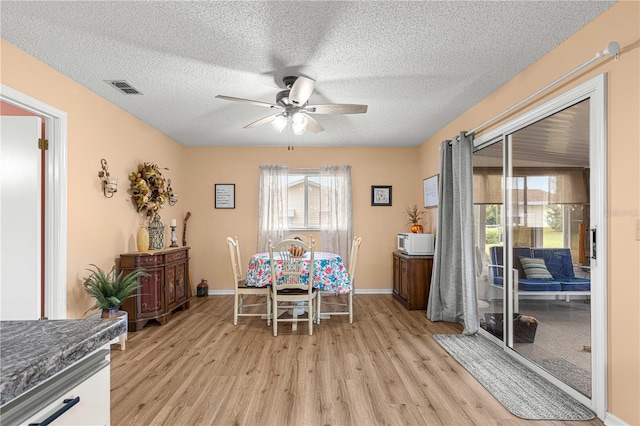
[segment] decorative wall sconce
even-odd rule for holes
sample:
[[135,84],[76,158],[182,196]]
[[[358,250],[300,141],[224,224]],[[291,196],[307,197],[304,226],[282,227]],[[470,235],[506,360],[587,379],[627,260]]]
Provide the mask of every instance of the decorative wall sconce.
[[112,177],[109,175],[107,162],[105,159],[101,159],[101,163],[102,171],[99,172],[98,175],[102,182],[104,196],[107,198],[112,198],[114,193],[117,192],[117,177]]
[[168,185],[167,189],[169,196],[169,197],[168,201],[170,206],[174,206],[178,201],[178,194],[174,193],[171,187],[171,179],[168,179],[167,182]]

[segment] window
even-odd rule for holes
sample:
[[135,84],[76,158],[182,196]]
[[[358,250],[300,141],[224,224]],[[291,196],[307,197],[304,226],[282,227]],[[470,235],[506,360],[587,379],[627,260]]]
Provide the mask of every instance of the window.
[[334,165],[323,166],[319,169],[290,169],[286,166],[278,165],[261,165],[258,222],[258,251],[267,251],[269,241],[277,241],[291,231],[311,231],[320,232],[321,250],[340,254],[346,259],[349,254],[353,233],[351,175],[351,166],[347,165],[338,166]]
[[288,173],[288,225],[290,230],[320,230],[320,173],[319,169],[308,169],[302,170],[290,169]]

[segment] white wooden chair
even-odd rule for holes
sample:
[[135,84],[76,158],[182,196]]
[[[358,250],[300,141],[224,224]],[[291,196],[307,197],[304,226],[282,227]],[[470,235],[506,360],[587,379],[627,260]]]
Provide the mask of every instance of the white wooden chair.
[[[297,323],[304,321],[308,322],[309,335],[313,334],[314,306],[314,300],[318,292],[313,288],[314,266],[314,258],[315,250],[313,245],[308,245],[298,239],[282,240],[274,245],[269,244],[269,248],[272,284],[271,293],[273,316],[273,334],[277,337],[278,323],[283,322],[291,322],[294,330]],[[301,308],[301,304],[306,304],[308,318],[298,318],[297,311]],[[291,310],[291,317],[279,317],[278,314],[281,309]],[[280,275],[284,282],[278,283],[278,271],[282,271]],[[305,263],[309,264],[308,271],[303,270]],[[302,256],[296,256],[292,254],[306,253]]]
[[[239,245],[237,237],[227,237],[227,242],[234,278],[234,313],[233,324],[237,326],[238,317],[242,316],[249,317],[253,317],[257,316],[261,317],[266,315],[267,325],[271,325],[271,300],[269,287],[253,287],[245,285],[244,273],[241,262]],[[266,296],[266,303],[244,304],[243,295],[251,295]],[[266,306],[265,312],[255,313],[245,313],[242,308],[256,307],[259,306]]]
[[[348,273],[351,283],[351,290],[345,295],[347,299],[346,303],[338,302],[324,302],[325,305],[337,306],[339,310],[326,312],[325,315],[349,315],[349,322],[353,324],[353,298],[355,275],[359,250],[362,238],[360,237],[354,237],[352,243],[348,266]],[[317,301],[317,324],[319,324],[320,320],[322,301],[322,296],[335,296],[340,298],[341,294],[335,292],[322,290],[318,292]]]

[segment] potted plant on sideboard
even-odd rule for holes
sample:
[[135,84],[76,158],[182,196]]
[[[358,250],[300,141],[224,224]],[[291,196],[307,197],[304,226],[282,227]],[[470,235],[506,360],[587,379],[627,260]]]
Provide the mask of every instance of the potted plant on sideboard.
[[102,308],[102,318],[117,318],[119,315],[119,309],[125,299],[133,296],[135,291],[139,288],[138,278],[150,275],[142,269],[136,269],[124,277],[122,271],[118,272],[115,266],[108,273],[97,266],[92,264],[94,269],[86,269],[92,273],[83,280],[83,285],[88,294],[94,298],[96,302],[87,312],[97,308]]
[[406,206],[405,211],[410,220],[409,220],[408,224],[412,225],[411,229],[412,233],[423,233],[423,226],[419,222],[425,212],[422,210],[418,210],[417,204],[412,207]]

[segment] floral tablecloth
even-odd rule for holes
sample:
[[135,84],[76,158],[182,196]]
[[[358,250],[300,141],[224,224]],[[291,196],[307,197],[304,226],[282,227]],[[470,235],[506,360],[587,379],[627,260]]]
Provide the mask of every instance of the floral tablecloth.
[[[326,290],[341,293],[348,293],[351,289],[351,282],[345,266],[341,257],[336,254],[324,252],[315,252],[314,257],[314,268],[313,287],[322,290]],[[249,286],[260,287],[264,287],[271,284],[271,272],[269,252],[254,254],[251,258],[248,265],[246,276],[246,284]],[[276,273],[281,280],[282,265],[281,261],[276,260]],[[309,254],[306,254],[305,271],[309,270]]]

